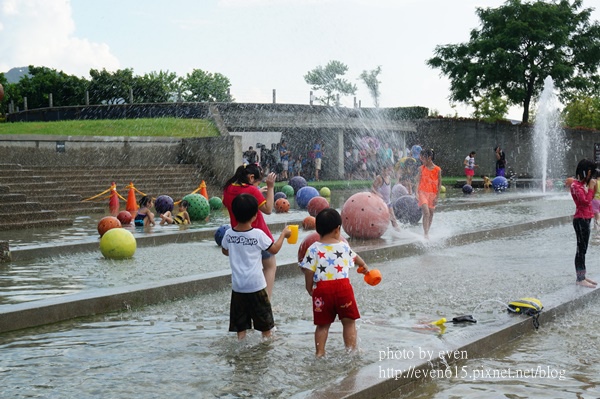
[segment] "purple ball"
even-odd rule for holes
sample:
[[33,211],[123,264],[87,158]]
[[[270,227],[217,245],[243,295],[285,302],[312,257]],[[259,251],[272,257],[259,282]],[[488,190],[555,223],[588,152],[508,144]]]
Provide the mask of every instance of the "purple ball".
[[285,193],[281,192],[278,192],[274,194],[274,201],[276,201],[281,198],[286,199],[287,199],[287,195]]
[[408,223],[412,225],[416,225],[420,220],[422,216],[422,209],[418,206],[418,202],[415,197],[410,195],[406,195],[399,198],[392,204],[392,208],[394,212],[396,219],[402,223]]
[[473,187],[471,185],[467,184],[464,184],[462,188],[462,192],[465,194],[471,194],[473,191]]
[[289,181],[289,185],[294,189],[294,193],[297,194],[300,189],[307,186],[307,183],[305,179],[301,176],[293,176]]
[[155,202],[154,207],[156,211],[159,215],[164,213],[168,211],[172,212],[174,208],[174,202],[172,198],[170,196],[166,195],[160,195],[156,198]]
[[232,225],[226,224],[225,225],[221,225],[216,231],[214,237],[215,241],[217,245],[221,246],[225,233],[231,226]]

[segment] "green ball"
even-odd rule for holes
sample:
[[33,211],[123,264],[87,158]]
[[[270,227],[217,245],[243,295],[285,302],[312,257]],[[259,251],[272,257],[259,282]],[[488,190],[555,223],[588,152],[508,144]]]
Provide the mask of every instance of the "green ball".
[[211,197],[209,200],[209,205],[211,210],[218,210],[222,208],[223,204],[221,198],[217,197]]
[[203,196],[195,193],[186,195],[183,199],[189,202],[189,206],[187,210],[192,221],[196,221],[203,220],[210,214],[210,206],[208,200]]
[[331,194],[331,192],[329,188],[327,187],[322,187],[319,192],[322,197],[329,197]]
[[283,192],[289,198],[293,197],[295,195],[294,188],[290,185],[284,185],[281,190],[281,192]]
[[100,250],[103,256],[108,259],[114,259],[116,260],[132,258],[137,248],[136,240],[131,232],[122,228],[113,228],[105,233],[101,238],[100,243]]
[[440,188],[440,193],[446,193],[446,187],[442,185]]

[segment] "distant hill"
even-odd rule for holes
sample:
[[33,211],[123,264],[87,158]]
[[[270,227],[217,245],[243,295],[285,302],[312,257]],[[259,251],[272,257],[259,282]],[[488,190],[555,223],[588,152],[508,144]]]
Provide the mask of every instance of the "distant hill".
[[28,67],[15,67],[4,73],[5,78],[6,78],[8,83],[18,83],[19,80],[24,76],[28,75],[29,69],[28,71]]

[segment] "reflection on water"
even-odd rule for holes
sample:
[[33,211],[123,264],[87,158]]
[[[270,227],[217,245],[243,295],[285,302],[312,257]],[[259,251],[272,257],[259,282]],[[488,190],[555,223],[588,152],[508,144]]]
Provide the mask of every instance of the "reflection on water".
[[[504,324],[512,318],[494,301],[483,303],[474,314],[480,323],[461,327],[449,325],[445,335],[419,329],[421,323],[472,312],[478,304],[491,299],[505,302],[525,296],[541,297],[575,282],[573,260],[575,241],[571,225],[529,232],[517,237],[493,240],[453,248],[437,248],[423,255],[398,259],[370,265],[381,270],[384,280],[376,287],[367,286],[356,273],[351,276],[362,317],[358,322],[360,355],[347,356],[343,348],[340,323],[333,324],[328,343],[329,358],[317,362],[314,358],[313,324],[309,298],[304,289],[303,276],[277,279],[274,292],[274,307],[277,329],[273,341],[262,342],[258,334],[251,334],[245,343],[239,344],[228,330],[229,291],[225,290],[180,301],[0,335],[2,396],[14,398],[32,397],[161,398],[174,395],[179,398],[216,397],[289,397],[325,385],[369,364],[378,364],[380,351],[389,347],[416,351],[419,347],[427,349],[444,344],[445,338],[464,330]],[[467,360],[464,364],[471,369],[542,366],[560,367],[566,370],[567,381],[545,380],[502,381],[487,379],[471,382],[454,379],[434,381],[408,397],[495,397],[506,391],[509,397],[554,397],[582,395],[598,397],[597,388],[593,381],[600,371],[595,361],[600,355],[595,331],[590,323],[600,316],[597,304],[562,319],[543,324],[538,332],[529,333],[514,344],[491,354],[489,358]],[[597,257],[597,248],[592,245],[589,252],[590,259]],[[600,272],[590,265],[590,277],[596,277]]]

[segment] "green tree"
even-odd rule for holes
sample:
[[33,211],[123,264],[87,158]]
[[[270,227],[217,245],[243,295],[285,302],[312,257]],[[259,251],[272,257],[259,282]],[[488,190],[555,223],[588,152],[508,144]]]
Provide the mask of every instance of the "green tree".
[[164,71],[154,72],[154,71],[141,76],[136,76],[133,80],[133,98],[135,103],[160,103],[172,101],[176,100],[177,86],[177,81],[178,77],[175,73]]
[[582,0],[557,0],[550,3],[539,0],[522,4],[521,0],[509,0],[499,8],[477,8],[476,12],[481,22],[481,28],[472,30],[469,43],[437,46],[431,59],[426,62],[431,68],[439,68],[450,80],[450,100],[467,103],[482,96],[487,92],[494,91],[505,97],[510,105],[523,105],[523,122],[529,122],[529,110],[532,98],[542,90],[544,80],[549,74],[553,78],[563,100],[579,90],[600,87],[598,68],[600,61],[600,26],[598,22],[590,23],[591,8],[582,9]]
[[504,118],[508,111],[508,101],[496,92],[492,92],[491,94],[485,95],[480,99],[474,100],[471,103],[474,108],[473,117],[479,119],[492,123],[504,119]]
[[211,73],[199,69],[195,69],[190,73],[188,73],[181,83],[182,95],[184,101],[199,102],[229,102],[233,101],[229,93],[229,89],[231,85],[229,79],[225,76],[219,73]]
[[124,69],[113,72],[109,72],[104,69],[100,71],[92,68],[90,71],[91,80],[89,83],[90,104],[113,104],[127,102],[129,101],[130,89],[133,89],[135,84],[134,81],[133,69]]
[[8,83],[6,78],[5,77],[4,73],[0,73],[0,85],[3,87],[0,90],[4,94],[3,99],[0,100],[0,115],[4,115],[7,113],[8,95],[7,90],[8,92]]
[[352,95],[356,93],[357,87],[341,77],[348,71],[348,67],[340,61],[332,60],[324,67],[320,66],[310,71],[304,76],[305,82],[312,86],[312,90],[322,90],[326,94],[322,97],[315,97],[316,100],[326,105],[337,102],[337,96]]
[[600,130],[600,97],[596,96],[595,97],[582,95],[575,98],[568,103],[563,111],[563,118],[566,125],[570,127],[583,127]]
[[371,71],[364,70],[359,77],[364,83],[367,87],[373,100],[374,105],[377,109],[379,106],[379,101],[380,95],[379,84],[382,83],[378,80],[378,76],[381,72],[381,66],[378,66],[377,68]]
[[20,109],[24,109],[24,97],[27,97],[27,104],[29,109],[49,107],[49,95],[52,94],[53,102],[53,106],[63,106],[78,105],[84,103],[85,92],[87,84],[87,80],[59,71],[45,67],[38,67],[29,65],[29,74],[22,77],[10,90],[11,98]]

